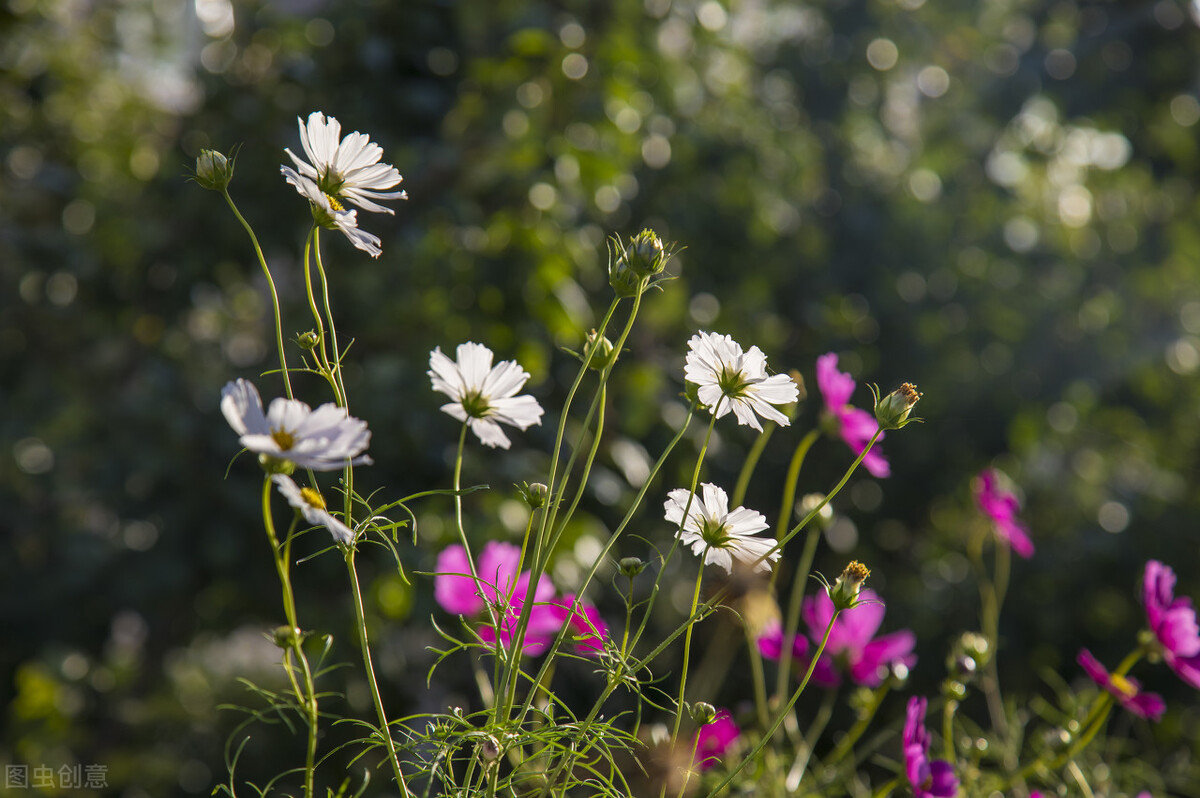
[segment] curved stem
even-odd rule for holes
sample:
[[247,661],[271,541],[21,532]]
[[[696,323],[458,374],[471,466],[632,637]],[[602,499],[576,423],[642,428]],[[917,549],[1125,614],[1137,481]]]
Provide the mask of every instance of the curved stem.
[[739,506],[743,502],[749,481],[755,469],[768,442],[777,428],[775,424],[769,424],[765,429],[755,440],[743,463],[731,497],[731,506]]
[[290,400],[294,398],[290,382],[290,378],[284,349],[280,306],[278,294],[275,284],[258,239],[252,228],[240,212],[226,188],[222,190],[222,194],[230,208],[249,236],[267,282],[271,297],[275,326],[277,350],[284,383],[286,397]]
[[356,548],[349,546],[345,548],[345,560],[351,585],[362,657],[379,723],[380,732],[384,742],[397,784],[406,798],[410,795],[400,764],[383,703],[374,668],[368,640],[368,635],[363,601],[355,563]]
[[[673,747],[677,739],[685,703],[685,693],[689,664],[689,659],[692,636],[695,625],[694,620],[688,624],[685,636],[682,667],[681,669],[679,695],[677,703],[677,709],[671,739],[671,744]],[[689,617],[694,615],[698,606],[705,561],[708,551],[707,546],[704,553],[700,558],[700,562],[694,588]]]
[[707,794],[709,798],[717,795],[729,785],[734,779],[767,745],[792,711],[796,703],[808,684],[816,664],[825,648],[836,620],[842,611],[836,608],[831,616],[819,647],[814,653],[804,677],[799,686],[779,713],[771,728],[764,734],[756,745],[726,777],[723,781]]

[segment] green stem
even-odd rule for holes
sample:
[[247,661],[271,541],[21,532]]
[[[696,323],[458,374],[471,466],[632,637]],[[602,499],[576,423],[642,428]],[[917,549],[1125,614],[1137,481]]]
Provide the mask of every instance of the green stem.
[[290,382],[290,378],[284,348],[280,306],[278,294],[275,284],[258,239],[252,228],[240,212],[226,188],[221,191],[230,208],[249,236],[268,285],[271,297],[274,316],[277,350],[284,383],[286,397],[290,400],[294,398]]
[[850,752],[866,730],[874,718],[883,700],[890,690],[890,682],[886,679],[881,686],[872,691],[872,701],[860,715],[853,726],[838,743],[823,764],[827,768],[834,766]]
[[765,429],[755,440],[744,461],[733,491],[731,499],[731,506],[740,506],[743,502],[749,481],[769,440],[778,426],[769,423]]
[[816,664],[825,648],[837,618],[842,611],[835,608],[825,631],[820,645],[814,653],[804,677],[799,686],[779,713],[771,727],[761,738],[755,746],[726,777],[721,783],[707,794],[709,798],[716,796],[730,784],[734,779],[767,745],[792,711],[800,696],[807,686]]
[[[685,704],[685,692],[688,673],[691,641],[696,621],[692,621],[687,627],[684,644],[683,659],[680,680],[680,684],[676,715],[671,738],[671,744],[673,748],[677,739]],[[694,588],[689,617],[695,613],[699,600],[705,561],[708,551],[707,546],[701,557]]]
[[[306,723],[308,730],[304,781],[306,798],[314,798],[315,757],[319,718],[315,686],[310,667],[302,647],[302,635],[298,622],[294,594],[290,579],[290,534],[285,544],[281,547],[276,533],[270,508],[271,480],[269,476],[264,479],[262,495],[262,509],[265,529],[267,533],[281,586],[285,615],[290,630],[288,636],[290,653],[300,664],[304,679],[304,690],[300,692],[293,676],[292,681],[299,703],[304,707]],[[287,667],[291,673],[291,662]]]
[[392,736],[374,669],[369,643],[363,600],[355,563],[356,548],[352,545],[345,548],[345,558],[351,585],[362,657],[379,723],[380,733],[385,744],[397,784],[406,798],[410,795],[400,764],[397,751]]

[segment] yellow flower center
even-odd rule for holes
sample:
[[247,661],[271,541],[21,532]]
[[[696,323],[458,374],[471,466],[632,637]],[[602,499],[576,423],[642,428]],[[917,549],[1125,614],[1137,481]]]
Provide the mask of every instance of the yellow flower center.
[[1131,698],[1137,695],[1137,689],[1123,676],[1116,674],[1111,674],[1109,680],[1112,686],[1126,697]]
[[336,197],[331,194],[327,193],[325,195],[330,204],[331,208],[336,211],[345,211],[344,207]]
[[291,433],[283,429],[279,429],[271,431],[271,437],[282,451],[286,451],[291,449],[295,443],[295,439]]
[[301,496],[308,505],[317,509],[326,510],[326,505],[324,499],[318,491],[310,487],[305,486],[300,489]]

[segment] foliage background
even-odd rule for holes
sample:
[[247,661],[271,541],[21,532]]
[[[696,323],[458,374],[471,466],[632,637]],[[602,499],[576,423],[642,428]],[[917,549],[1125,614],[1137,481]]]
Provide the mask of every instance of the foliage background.
[[[1022,487],[1038,555],[1015,566],[1001,666],[1008,691],[1049,693],[1048,672],[1075,681],[1074,651],[1085,644],[1112,663],[1131,647],[1142,616],[1135,591],[1143,561],[1154,556],[1176,567],[1184,594],[1200,595],[1196,536],[1200,269],[1196,213],[1199,38],[1192,7],[1172,0],[1133,3],[1012,0],[782,2],[741,0],[371,2],[180,0],[12,0],[0,14],[0,488],[5,507],[0,548],[2,763],[107,765],[111,795],[206,794],[223,775],[222,744],[235,718],[216,704],[251,702],[236,676],[270,682],[275,653],[259,634],[278,622],[278,599],[257,518],[254,468],[239,460],[221,480],[236,444],[216,409],[221,384],[235,376],[257,377],[274,359],[264,285],[242,232],[216,198],[183,179],[200,147],[240,148],[233,194],[262,237],[297,332],[306,328],[297,263],[307,213],[277,172],[284,145],[298,149],[295,118],[318,108],[371,135],[403,174],[411,199],[390,216],[362,220],[385,241],[377,263],[326,236],[337,312],[352,346],[352,411],[372,424],[375,466],[362,477],[403,494],[446,484],[455,431],[427,386],[425,352],[473,338],[523,362],[544,405],[561,400],[573,348],[606,302],[605,236],[650,227],[687,247],[672,265],[679,277],[649,303],[611,401],[622,430],[608,441],[596,488],[555,576],[565,584],[631,492],[646,452],[657,453],[680,414],[682,351],[695,329],[714,329],[763,347],[775,369],[799,368],[811,386],[814,357],[833,350],[860,381],[920,384],[925,424],[888,437],[891,479],[856,478],[816,567],[834,573],[852,556],[868,562],[889,605],[888,628],[914,627],[922,644],[912,689],[934,692],[947,639],[976,625],[977,600],[962,551],[973,474],[996,463]],[[374,630],[392,705],[427,712],[470,701],[469,685],[448,671],[425,688],[432,603],[427,577],[409,588],[382,558],[370,573]],[[1128,729],[1143,739],[1152,787],[1187,785],[1200,732],[1194,696],[1161,667],[1140,674],[1173,706],[1162,725]],[[549,431],[527,434],[510,454],[478,452],[466,478],[495,488],[476,505],[489,536],[513,535],[513,480],[538,478]],[[350,612],[339,568],[319,559],[303,567],[301,618],[336,633]],[[746,502],[771,516],[790,446],[817,417],[812,397],[790,430],[776,434]],[[407,571],[426,570],[449,535],[438,502],[420,507],[419,546],[403,546]],[[802,490],[825,489],[848,461],[840,443],[822,441],[802,479]],[[723,427],[710,478],[730,485],[751,436]],[[264,772],[295,753],[267,732],[254,742]],[[647,539],[666,536],[653,501],[644,516]],[[344,686],[350,709],[366,703],[352,677]],[[334,652],[353,661],[353,640],[338,640]]]

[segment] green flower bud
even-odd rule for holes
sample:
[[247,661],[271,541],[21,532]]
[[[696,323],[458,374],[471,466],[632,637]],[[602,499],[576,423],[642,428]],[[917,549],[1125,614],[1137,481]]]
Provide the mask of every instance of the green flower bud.
[[618,297],[627,298],[636,296],[641,289],[643,279],[631,270],[626,264],[623,258],[618,258],[610,261],[609,270],[609,283],[616,293]]
[[258,459],[261,468],[268,474],[276,474],[291,475],[295,469],[295,464],[291,461],[274,457],[267,454],[259,454]]
[[194,179],[203,188],[216,191],[224,191],[232,180],[234,169],[234,161],[217,151],[204,149],[197,158]]
[[914,421],[921,421],[921,419],[909,417],[912,409],[922,396],[913,384],[905,382],[899,388],[881,399],[877,385],[871,387],[875,402],[875,417],[881,429],[886,430],[897,430]]
[[633,237],[621,256],[630,270],[640,277],[650,277],[662,272],[670,255],[665,249],[662,240],[650,229],[643,229],[640,233]]
[[862,586],[870,572],[866,566],[856,561],[851,561],[832,586],[827,586],[827,592],[836,609],[841,610],[852,608],[858,604],[858,597]]
[[481,756],[486,762],[491,762],[497,759],[501,753],[500,746],[498,739],[492,735],[487,735],[479,744],[478,749]]
[[531,509],[538,509],[544,505],[548,496],[548,488],[544,483],[523,483],[517,487],[518,491],[522,498]]
[[641,573],[645,568],[647,563],[636,557],[627,557],[621,559],[618,564],[620,572],[626,577],[632,579]]
[[300,334],[296,337],[296,342],[302,349],[311,351],[319,344],[320,336],[314,331],[311,330]]
[[690,706],[690,713],[693,720],[698,726],[702,727],[713,723],[716,717],[716,709],[712,704],[705,702],[698,702]]
[[587,344],[584,350],[585,359],[591,352],[591,357],[588,363],[590,368],[599,371],[604,370],[613,360],[615,351],[612,343],[604,336],[599,335],[594,328],[587,335]]
[[285,625],[281,625],[274,629],[272,633],[272,638],[275,645],[282,649],[290,648],[301,636],[301,630],[297,628]]

